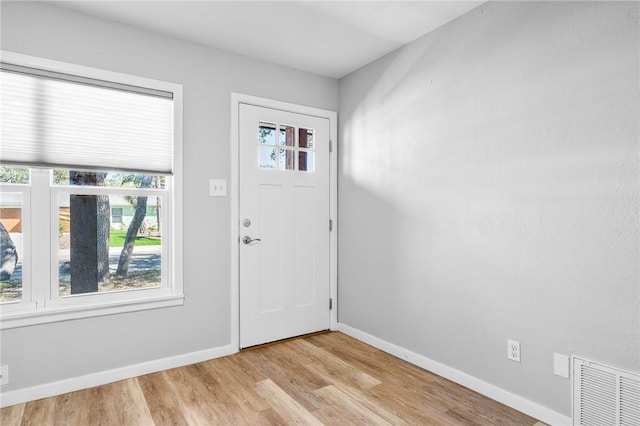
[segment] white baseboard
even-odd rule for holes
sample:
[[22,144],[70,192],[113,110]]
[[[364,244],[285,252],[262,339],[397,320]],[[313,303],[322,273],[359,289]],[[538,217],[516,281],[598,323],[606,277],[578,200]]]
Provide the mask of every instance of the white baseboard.
[[461,385],[508,406],[553,426],[569,426],[573,423],[570,418],[550,409],[481,380],[475,377],[396,345],[349,326],[343,323],[338,323],[337,330],[354,338],[420,367]]
[[40,385],[0,393],[0,408],[49,397],[106,384],[139,376],[196,363],[233,354],[238,351],[230,345],[224,346],[185,354],[114,369]]

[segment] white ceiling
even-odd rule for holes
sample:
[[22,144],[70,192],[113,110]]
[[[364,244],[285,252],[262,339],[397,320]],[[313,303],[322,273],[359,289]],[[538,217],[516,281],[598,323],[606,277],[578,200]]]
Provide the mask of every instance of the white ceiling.
[[481,1],[250,1],[49,1],[54,5],[91,15],[125,23],[133,26],[255,58],[334,78],[339,78],[454,19],[479,5]]

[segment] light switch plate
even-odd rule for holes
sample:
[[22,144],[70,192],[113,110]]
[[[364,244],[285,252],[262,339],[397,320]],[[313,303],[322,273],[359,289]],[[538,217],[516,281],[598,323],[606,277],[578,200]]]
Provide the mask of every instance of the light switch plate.
[[209,179],[209,190],[210,196],[221,196],[223,197],[227,195],[227,183],[225,179]]
[[557,354],[559,353],[554,353],[554,374],[565,378],[569,378],[570,364],[568,355]]

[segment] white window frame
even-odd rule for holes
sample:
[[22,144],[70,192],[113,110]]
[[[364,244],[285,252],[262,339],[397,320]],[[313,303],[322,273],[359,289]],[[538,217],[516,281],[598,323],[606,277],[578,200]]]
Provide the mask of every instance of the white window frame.
[[[1,184],[0,189],[4,192],[22,192],[23,253],[21,257],[23,268],[22,297],[20,301],[0,303],[0,330],[60,321],[183,305],[184,301],[183,289],[182,196],[182,85],[140,77],[4,51],[0,51],[3,61],[23,66],[134,86],[145,87],[173,93],[174,119],[173,150],[173,176],[167,179],[165,190],[78,186],[53,186],[51,169],[31,169],[31,185]],[[164,215],[162,219],[163,234],[162,255],[162,283],[160,287],[78,295],[60,297],[58,289],[58,196],[62,193],[107,194],[118,195],[146,195],[163,197]]]

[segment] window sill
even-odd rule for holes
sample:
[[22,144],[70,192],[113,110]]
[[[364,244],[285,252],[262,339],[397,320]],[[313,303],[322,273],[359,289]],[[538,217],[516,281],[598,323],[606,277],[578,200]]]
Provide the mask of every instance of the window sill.
[[81,306],[60,306],[46,307],[36,311],[32,310],[19,312],[3,312],[0,306],[0,330],[16,328],[71,320],[116,314],[176,306],[180,306],[184,304],[184,295],[180,295],[158,296],[157,297],[135,300],[101,303],[97,303],[89,305],[85,304]]

